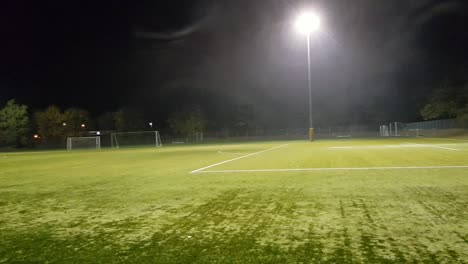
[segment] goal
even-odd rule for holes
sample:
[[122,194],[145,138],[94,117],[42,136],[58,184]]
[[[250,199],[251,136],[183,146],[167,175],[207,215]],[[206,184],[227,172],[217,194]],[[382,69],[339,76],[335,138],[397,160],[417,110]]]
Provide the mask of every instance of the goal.
[[142,146],[146,146],[161,147],[162,145],[160,135],[158,131],[140,131],[136,132],[117,132],[111,133],[111,146],[114,148],[127,147]]
[[417,136],[411,130],[407,128],[406,124],[401,122],[392,122],[387,125],[381,125],[380,128],[380,136],[389,137],[406,137]]
[[381,125],[380,128],[380,136],[386,137],[390,136],[389,129],[390,128],[386,125]]
[[100,137],[98,136],[94,136],[96,137],[68,137],[67,140],[67,149],[68,151],[76,149],[100,149],[101,147]]

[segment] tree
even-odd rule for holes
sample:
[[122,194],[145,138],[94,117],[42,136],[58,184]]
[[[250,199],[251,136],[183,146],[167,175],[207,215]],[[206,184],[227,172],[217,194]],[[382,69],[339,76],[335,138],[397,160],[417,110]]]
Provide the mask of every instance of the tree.
[[142,114],[136,110],[128,108],[124,108],[114,113],[115,128],[120,131],[132,131],[141,130],[145,129],[146,125]]
[[77,132],[81,131],[85,128],[81,126],[85,124],[85,127],[89,127],[89,113],[85,110],[77,108],[68,108],[64,113],[64,120],[65,130],[68,135],[73,135],[77,134]]
[[457,116],[457,120],[460,125],[465,128],[468,128],[468,103],[467,106],[466,106],[458,111]]
[[235,130],[239,133],[246,134],[244,135],[248,136],[249,129],[253,128],[254,126],[254,113],[252,105],[244,104],[245,105],[240,105],[236,106],[234,113],[234,126]]
[[98,129],[101,130],[114,130],[115,128],[115,122],[114,118],[115,114],[114,112],[105,112],[98,117],[97,121]]
[[27,106],[18,104],[16,104],[14,98],[13,100],[8,101],[3,109],[0,110],[0,144],[8,145],[15,144],[20,145],[26,138],[28,130],[29,124],[29,120],[27,110]]
[[207,123],[204,117],[200,108],[198,107],[193,107],[184,111],[175,112],[168,120],[169,125],[172,130],[177,134],[182,136],[188,139],[188,138],[196,133],[204,132],[206,124]]
[[449,101],[445,102],[442,101],[438,102],[431,102],[425,105],[423,109],[421,110],[421,114],[424,119],[425,120],[429,120],[443,118],[452,118],[456,117],[456,111],[457,113],[456,105],[453,101]]
[[65,120],[66,122],[65,114],[61,112],[61,111],[58,107],[51,105],[46,110],[42,111],[36,112],[35,116],[36,122],[40,136],[45,140],[49,139],[58,138],[64,136],[66,130],[66,126],[64,126]]
[[422,117],[426,120],[445,118],[457,118],[463,115],[465,112],[464,110],[468,104],[468,84],[463,86],[444,86],[438,89],[434,90],[427,104],[423,108],[420,112]]

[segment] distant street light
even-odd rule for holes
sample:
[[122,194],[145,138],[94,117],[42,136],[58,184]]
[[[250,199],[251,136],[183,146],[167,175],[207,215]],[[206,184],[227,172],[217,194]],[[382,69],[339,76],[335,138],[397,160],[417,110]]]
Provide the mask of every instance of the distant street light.
[[82,126],[80,127],[85,128],[86,125],[84,123],[80,125]]
[[66,122],[62,122],[64,123],[61,125],[66,126],[67,125]]
[[152,128],[153,127],[153,123],[151,122],[149,122],[149,126]]
[[307,36],[307,48],[308,70],[308,77],[309,99],[309,138],[312,142],[314,139],[314,132],[312,114],[312,94],[311,85],[310,60],[311,62],[310,55],[310,34],[317,32],[320,28],[321,21],[318,15],[314,13],[307,13],[303,13],[297,18],[296,23],[296,28],[298,32]]

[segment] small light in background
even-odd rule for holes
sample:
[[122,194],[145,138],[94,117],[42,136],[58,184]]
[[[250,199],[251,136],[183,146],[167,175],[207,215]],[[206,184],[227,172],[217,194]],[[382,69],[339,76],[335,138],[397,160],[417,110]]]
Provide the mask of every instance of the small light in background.
[[37,134],[34,134],[33,137],[34,139],[38,139],[41,137]]
[[152,128],[153,127],[153,123],[151,122],[149,122],[149,126]]
[[81,124],[81,127],[84,128],[85,128],[85,124]]
[[62,125],[65,126],[68,124],[65,122],[64,121]]
[[101,133],[102,132],[98,131],[97,130],[96,135],[100,135]]

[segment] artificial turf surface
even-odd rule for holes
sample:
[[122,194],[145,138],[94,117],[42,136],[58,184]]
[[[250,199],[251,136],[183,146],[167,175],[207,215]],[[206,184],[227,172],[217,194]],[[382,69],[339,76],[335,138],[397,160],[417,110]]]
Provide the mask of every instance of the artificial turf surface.
[[[309,142],[302,141],[166,147],[92,151],[0,153],[0,263],[468,263],[468,167],[429,167],[434,166],[468,166],[468,141],[447,139],[376,139],[372,140],[337,140]],[[198,171],[202,168],[228,160],[233,160]],[[378,170],[364,169],[370,167],[385,167]],[[392,169],[386,167],[413,167]]]

